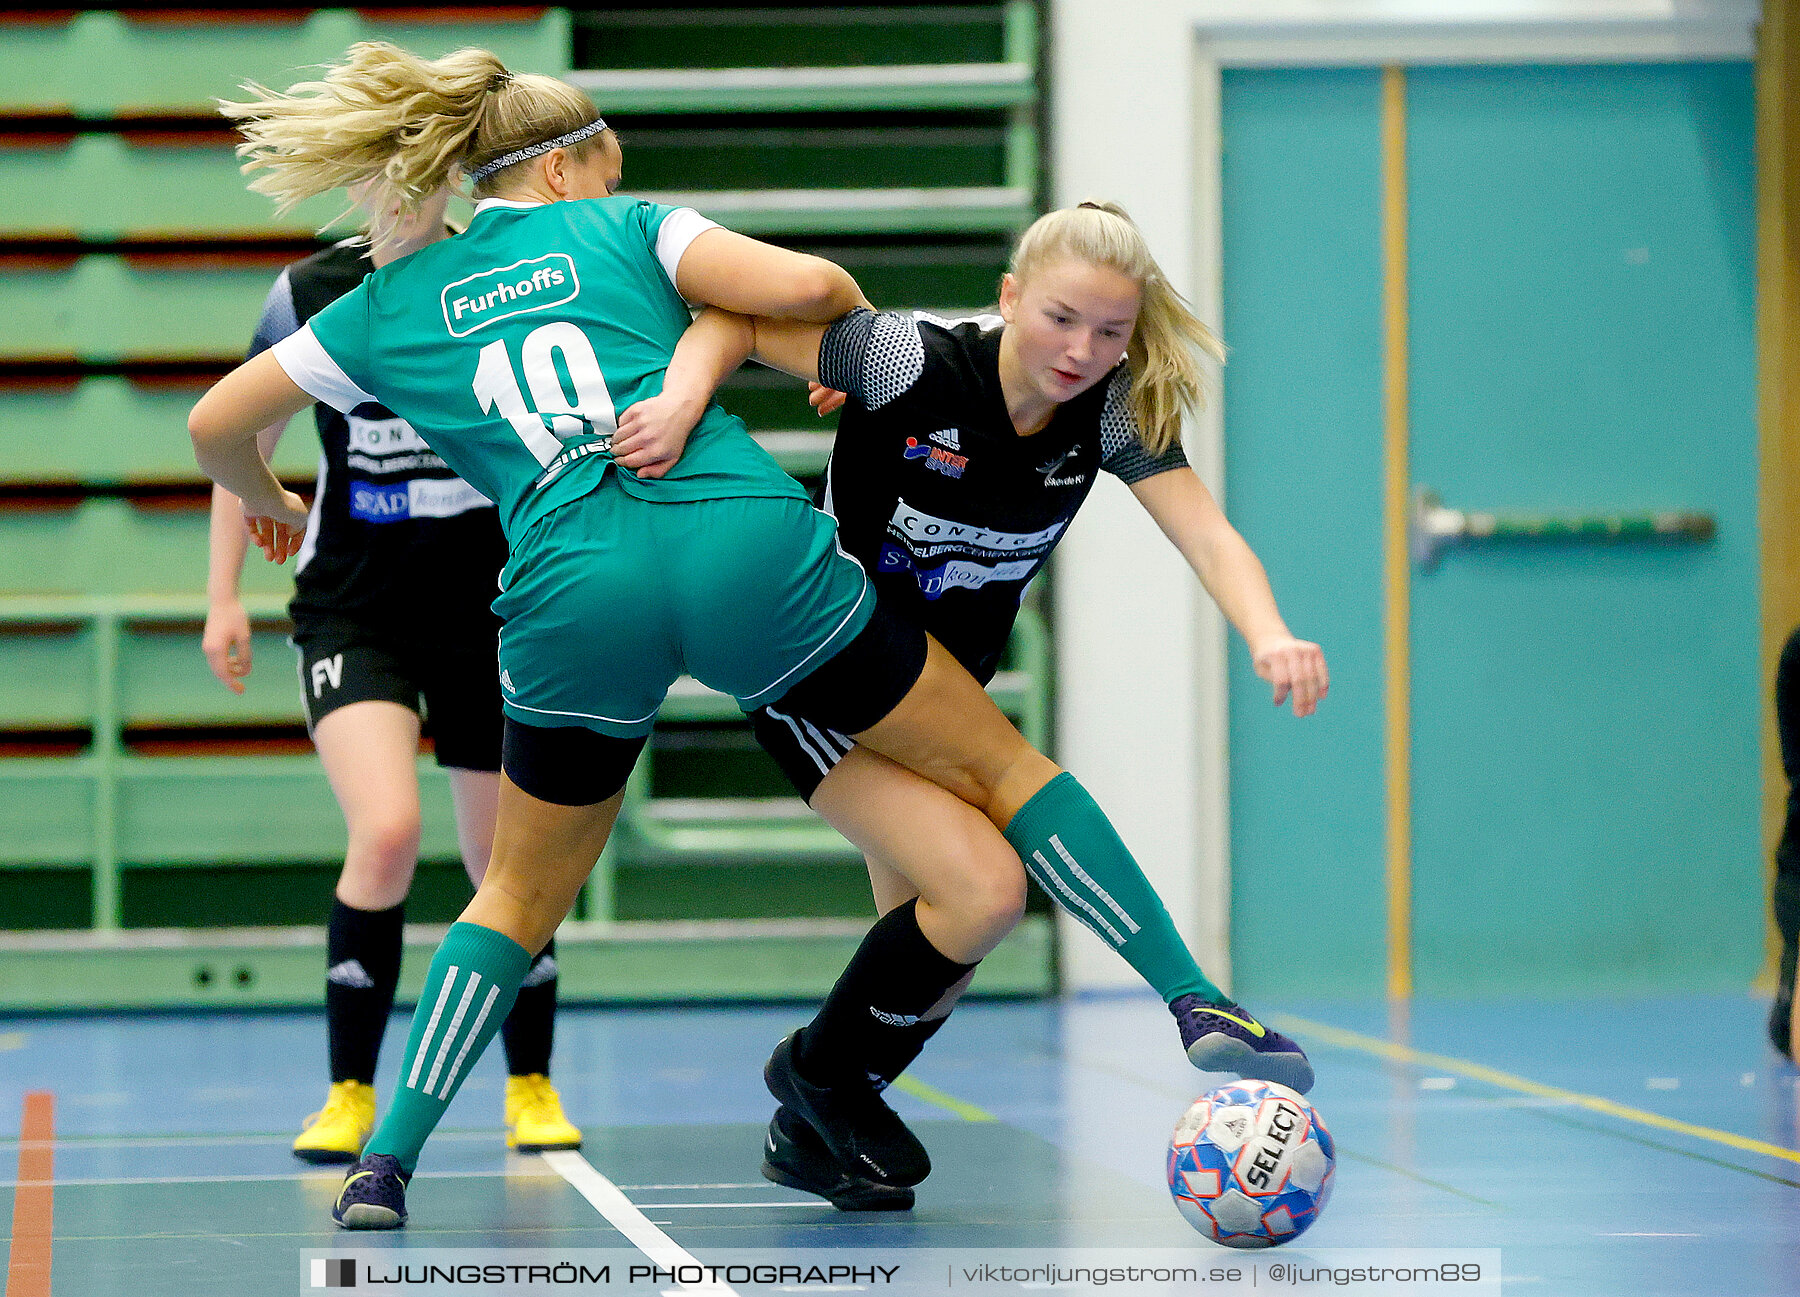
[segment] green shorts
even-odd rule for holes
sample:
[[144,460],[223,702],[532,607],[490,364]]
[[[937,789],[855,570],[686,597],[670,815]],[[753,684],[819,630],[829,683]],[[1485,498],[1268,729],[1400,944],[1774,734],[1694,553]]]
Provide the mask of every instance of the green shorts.
[[837,549],[835,520],[798,497],[780,496],[651,503],[624,492],[611,477],[598,488],[531,524],[505,568],[494,609],[503,619],[499,656],[505,713],[522,723],[543,727],[580,726],[623,739],[648,733],[670,685],[684,672],[735,698],[746,712],[776,699],[854,638],[870,618],[876,595],[861,567]]

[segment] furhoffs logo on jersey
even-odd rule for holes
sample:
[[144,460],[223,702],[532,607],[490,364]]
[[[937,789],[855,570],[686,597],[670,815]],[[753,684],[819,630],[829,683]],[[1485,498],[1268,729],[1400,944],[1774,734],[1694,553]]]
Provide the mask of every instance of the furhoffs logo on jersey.
[[574,263],[568,254],[556,253],[477,273],[447,285],[440,295],[446,326],[452,336],[463,337],[483,327],[522,314],[544,310],[573,300],[580,291]]
[[908,437],[903,448],[903,458],[910,460],[925,459],[927,467],[954,479],[962,478],[969,458],[938,447],[920,443],[917,438]]

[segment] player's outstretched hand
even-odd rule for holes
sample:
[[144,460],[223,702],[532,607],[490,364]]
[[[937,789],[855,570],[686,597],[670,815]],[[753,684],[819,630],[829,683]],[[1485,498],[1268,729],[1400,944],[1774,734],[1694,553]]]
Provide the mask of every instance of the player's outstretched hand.
[[280,565],[299,551],[307,528],[308,510],[305,501],[293,492],[283,490],[279,509],[255,513],[245,505],[245,521],[252,543],[259,547],[269,561]]
[[1321,648],[1316,644],[1291,638],[1281,638],[1260,643],[1253,648],[1253,664],[1257,675],[1273,686],[1273,702],[1278,707],[1291,696],[1295,717],[1312,715],[1329,688],[1329,674]]
[[228,689],[237,694],[245,693],[243,678],[250,674],[252,663],[252,644],[249,620],[242,602],[234,599],[209,606],[202,639],[202,650],[211,671]]
[[689,435],[705,409],[705,403],[663,393],[633,403],[620,417],[613,441],[613,455],[617,463],[644,478],[658,478],[666,474],[680,458]]
[[817,382],[809,382],[808,403],[814,407],[821,418],[840,409],[847,400],[847,395],[843,392],[827,387]]

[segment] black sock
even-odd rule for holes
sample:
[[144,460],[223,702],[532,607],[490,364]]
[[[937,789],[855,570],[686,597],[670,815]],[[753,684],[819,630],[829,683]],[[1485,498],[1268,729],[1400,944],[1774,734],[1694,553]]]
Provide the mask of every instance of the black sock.
[[1800,846],[1795,829],[1800,827],[1800,815],[1791,811],[1788,826],[1777,852],[1777,872],[1774,878],[1772,904],[1775,923],[1782,940],[1782,950],[1778,974],[1778,997],[1791,998],[1795,982],[1797,957],[1800,953],[1800,869],[1795,868],[1794,854],[1790,849]]
[[[899,1077],[917,1058],[925,1046],[946,1023],[950,1012],[957,1006],[953,1003],[950,1010],[941,1015],[910,1026],[898,1028],[886,1035],[873,1054],[869,1072],[877,1081],[878,1088],[885,1088]],[[971,976],[974,965],[969,965],[965,978]]]
[[1792,1059],[1796,1044],[1791,1037],[1791,1015],[1795,991],[1796,965],[1800,958],[1800,940],[1796,939],[1800,925],[1800,873],[1790,867],[1794,862],[1791,855],[1784,859],[1784,850],[1796,845],[1793,832],[1798,821],[1791,807],[1788,825],[1777,852],[1778,871],[1774,880],[1773,903],[1774,918],[1782,940],[1777,986],[1768,1021],[1769,1037],[1776,1050]]
[[895,1029],[882,1039],[872,1053],[867,1070],[871,1077],[878,1078],[877,1087],[884,1088],[898,1078],[919,1055],[928,1041],[941,1029],[948,1020],[946,1016]]
[[1773,918],[1782,941],[1777,990],[1769,1021],[1770,1038],[1776,1049],[1792,1058],[1795,1043],[1790,1037],[1790,1019],[1800,947],[1800,628],[1796,628],[1787,639],[1780,657],[1774,692],[1775,713],[1784,769],[1790,786],[1783,830],[1774,854],[1775,872],[1772,899]]
[[899,1060],[894,1076],[917,1055],[918,1048],[907,1049],[914,1038],[920,1049],[942,1020],[924,1023],[919,1018],[975,965],[957,963],[939,952],[922,933],[916,920],[916,899],[895,908],[874,924],[813,1020],[798,1034],[795,1059],[803,1077],[823,1086],[867,1078],[886,1082],[882,1069]]
[[554,938],[528,969],[512,1009],[503,1023],[501,1031],[509,1075],[549,1074],[557,993],[557,973]]
[[403,942],[404,904],[380,911],[359,910],[334,899],[328,930],[326,1004],[331,1078],[334,1083],[351,1079],[372,1084],[381,1043],[394,1000],[400,969]]

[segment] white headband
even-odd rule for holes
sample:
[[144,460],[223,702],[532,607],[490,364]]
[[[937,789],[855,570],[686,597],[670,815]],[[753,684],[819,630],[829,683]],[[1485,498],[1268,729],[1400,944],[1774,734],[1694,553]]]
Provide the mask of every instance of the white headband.
[[512,151],[488,162],[476,169],[466,173],[468,182],[474,184],[509,166],[560,147],[567,147],[608,128],[603,118],[597,118],[588,124],[576,130],[558,137]]

